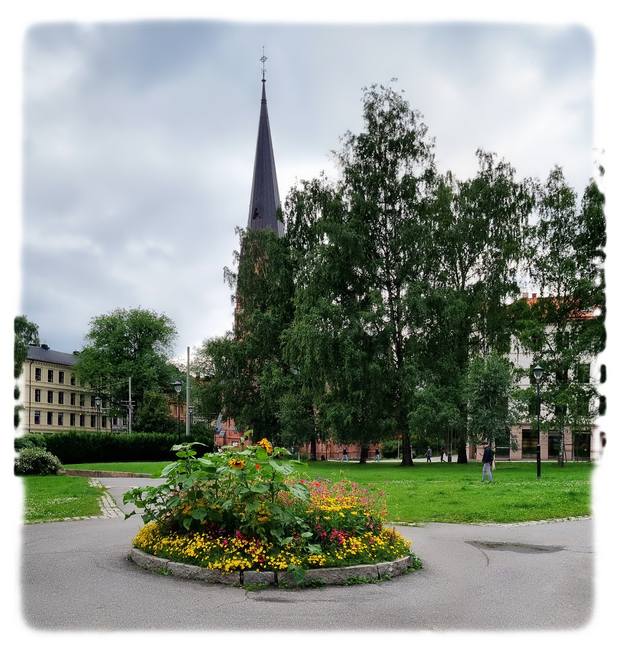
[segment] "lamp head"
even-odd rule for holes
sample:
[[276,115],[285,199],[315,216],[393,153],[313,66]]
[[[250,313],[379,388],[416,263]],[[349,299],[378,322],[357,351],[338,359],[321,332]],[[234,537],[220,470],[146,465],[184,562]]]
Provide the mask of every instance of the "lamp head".
[[182,388],[182,383],[178,380],[173,383],[174,391],[178,394],[180,393]]
[[540,382],[541,378],[542,378],[543,370],[544,369],[538,365],[534,367],[533,372],[534,377],[536,381],[536,382]]

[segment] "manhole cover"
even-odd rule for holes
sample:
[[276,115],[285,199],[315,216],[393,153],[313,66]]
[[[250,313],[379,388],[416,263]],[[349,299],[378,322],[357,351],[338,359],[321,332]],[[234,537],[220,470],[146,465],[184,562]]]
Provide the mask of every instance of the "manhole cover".
[[564,550],[564,546],[550,545],[540,545],[520,543],[504,542],[478,541],[467,541],[466,543],[483,550],[494,550],[515,552],[522,553],[550,553]]

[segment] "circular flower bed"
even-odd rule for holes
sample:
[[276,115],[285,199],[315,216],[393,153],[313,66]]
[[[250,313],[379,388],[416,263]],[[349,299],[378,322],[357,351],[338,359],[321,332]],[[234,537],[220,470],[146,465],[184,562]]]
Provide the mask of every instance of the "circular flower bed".
[[273,447],[266,438],[254,445],[198,458],[192,444],[175,446],[179,460],[164,469],[165,483],[156,487],[149,486],[133,489],[125,495],[125,502],[132,502],[141,512],[146,524],[135,537],[133,546],[154,556],[223,572],[246,571],[300,571],[320,567],[341,567],[388,562],[411,555],[409,542],[393,529],[384,527],[385,505],[382,496],[348,482],[308,481],[300,478],[286,459],[290,456],[287,450]]

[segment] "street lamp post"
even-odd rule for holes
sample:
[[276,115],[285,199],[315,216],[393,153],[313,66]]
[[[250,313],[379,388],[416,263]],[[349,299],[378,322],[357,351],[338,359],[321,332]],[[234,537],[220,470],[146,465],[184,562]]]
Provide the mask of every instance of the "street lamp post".
[[540,414],[541,410],[540,389],[540,381],[544,370],[539,366],[534,366],[533,372],[536,383],[537,391],[537,457],[536,455],[537,463],[537,478],[541,478],[541,456],[540,433]]
[[100,429],[100,416],[102,400],[101,397],[97,396],[95,398],[95,404],[97,412],[97,430],[99,433]]
[[178,443],[180,443],[180,439],[181,435],[180,430],[180,395],[182,388],[182,383],[178,380],[173,383],[174,389],[177,395],[177,421],[178,439]]

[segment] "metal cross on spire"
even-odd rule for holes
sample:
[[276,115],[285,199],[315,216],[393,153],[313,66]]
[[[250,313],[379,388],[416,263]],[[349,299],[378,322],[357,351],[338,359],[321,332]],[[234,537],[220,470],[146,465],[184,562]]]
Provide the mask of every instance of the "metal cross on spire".
[[264,45],[262,48],[262,55],[260,59],[260,61],[262,65],[262,82],[266,82],[265,75],[266,71],[265,66],[265,62],[269,59],[265,56],[264,51]]

